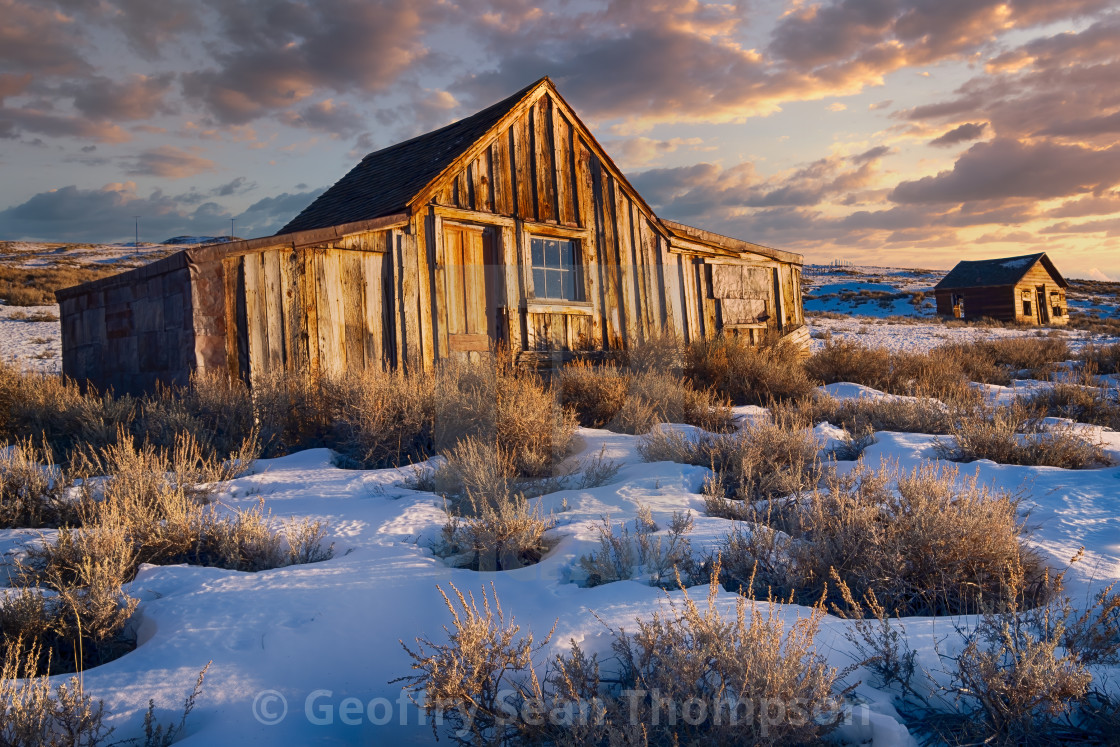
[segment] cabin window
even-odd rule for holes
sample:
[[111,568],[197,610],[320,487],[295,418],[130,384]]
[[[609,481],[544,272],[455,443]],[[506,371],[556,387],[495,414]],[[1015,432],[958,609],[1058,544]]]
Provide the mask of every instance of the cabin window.
[[1032,316],[1032,308],[1031,301],[1027,300],[1023,300],[1022,303],[1024,316]]
[[1063,316],[1062,301],[1059,292],[1050,292],[1050,304],[1052,308],[1052,316]]
[[582,291],[580,279],[580,262],[578,242],[573,240],[534,236],[530,238],[532,276],[534,297],[540,299],[575,301],[582,301]]

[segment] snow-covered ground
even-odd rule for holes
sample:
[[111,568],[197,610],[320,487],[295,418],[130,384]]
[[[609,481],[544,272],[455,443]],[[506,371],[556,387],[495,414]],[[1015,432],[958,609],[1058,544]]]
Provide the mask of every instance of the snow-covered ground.
[[57,373],[61,371],[61,349],[59,311],[58,305],[25,307],[0,305],[0,359],[24,369],[48,373]]
[[[330,561],[255,573],[185,566],[144,567],[128,591],[143,600],[136,616],[137,650],[84,673],[85,690],[104,700],[121,739],[139,734],[148,697],[154,697],[165,720],[172,718],[201,667],[212,661],[202,696],[189,722],[183,745],[432,744],[432,731],[392,679],[410,673],[410,660],[398,643],[422,635],[439,639],[449,619],[436,586],[478,593],[493,584],[506,612],[540,636],[556,625],[551,651],[562,651],[570,640],[608,657],[610,637],[603,623],[633,630],[635,621],[663,608],[667,594],[637,579],[590,588],[579,585],[578,558],[597,549],[596,523],[604,516],[632,523],[640,506],[648,506],[663,529],[674,511],[690,510],[696,521],[691,540],[697,552],[712,546],[731,529],[731,521],[706,516],[699,492],[708,469],[671,463],[644,464],[636,451],[639,437],[581,428],[579,456],[603,454],[623,466],[611,484],[592,489],[560,491],[538,499],[544,510],[556,512],[555,546],[539,564],[513,571],[483,573],[450,567],[430,551],[444,521],[441,499],[406,487],[409,470],[352,471],[333,467],[331,451],[320,448],[257,463],[250,474],[232,482],[218,500],[233,509],[251,507],[261,500],[276,518],[313,516],[328,523],[336,554]],[[1070,572],[1067,585],[1077,601],[1120,577],[1120,467],[1075,472],[1056,468],[1007,466],[983,461],[961,467],[962,476],[975,473],[983,484],[1023,493],[1038,550],[1059,569],[1083,546],[1087,557]],[[856,671],[845,682],[863,681],[852,694],[850,722],[839,734],[852,743],[895,745],[912,743],[887,695],[871,686],[869,672]],[[959,618],[907,618],[902,625],[923,666],[935,671],[942,669],[933,647],[950,652],[958,640],[957,628],[976,621]],[[935,457],[931,435],[880,432],[863,456],[869,465],[891,460],[907,471]],[[844,635],[850,623],[829,615],[817,639],[817,650],[839,669],[853,664],[853,653]],[[831,385],[832,396],[878,396],[875,391],[853,385]],[[1098,433],[1114,457],[1120,457],[1120,433]],[[795,605],[780,605],[778,612],[787,622],[810,611]],[[2,545],[27,538],[27,532],[5,532]],[[741,408],[744,418],[761,416],[760,408]],[[732,608],[735,595],[721,592],[720,603]]]
[[807,322],[811,330],[811,349],[817,351],[829,340],[854,340],[868,347],[880,347],[895,351],[927,352],[935,347],[951,343],[964,343],[993,338],[1034,336],[1055,334],[1065,338],[1071,350],[1076,352],[1086,345],[1104,345],[1120,342],[1120,338],[1091,333],[1082,330],[1061,328],[1044,330],[970,326],[965,325],[949,327],[939,321],[922,321],[911,318],[905,320],[859,317],[831,318],[807,315]]

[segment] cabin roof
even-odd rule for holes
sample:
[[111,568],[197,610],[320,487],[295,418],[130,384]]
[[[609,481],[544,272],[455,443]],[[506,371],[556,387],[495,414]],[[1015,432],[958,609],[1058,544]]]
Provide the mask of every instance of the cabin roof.
[[1049,273],[1061,287],[1066,288],[1068,284],[1045,253],[981,260],[961,261],[935,286],[935,290],[943,290],[976,287],[1011,286],[1017,284],[1039,260]]
[[544,77],[507,98],[475,114],[436,130],[368,154],[349,172],[279,231],[278,235],[367,220],[406,211],[409,202],[459,156],[483,136],[531,92],[548,79]]

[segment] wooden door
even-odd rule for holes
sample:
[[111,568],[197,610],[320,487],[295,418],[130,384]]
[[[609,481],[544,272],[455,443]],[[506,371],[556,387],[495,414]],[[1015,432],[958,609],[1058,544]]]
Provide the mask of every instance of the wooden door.
[[500,275],[497,271],[492,232],[480,226],[444,223],[443,242],[447,283],[447,311],[448,349],[453,354],[471,354],[488,352],[498,340],[498,300],[500,293],[497,283]]
[[1037,318],[1040,324],[1049,324],[1049,308],[1047,303],[1046,290],[1045,285],[1038,285],[1036,289]]

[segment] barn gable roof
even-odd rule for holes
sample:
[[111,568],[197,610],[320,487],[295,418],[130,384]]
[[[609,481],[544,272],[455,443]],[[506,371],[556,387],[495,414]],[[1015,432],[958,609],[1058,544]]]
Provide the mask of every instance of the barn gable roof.
[[548,79],[542,79],[480,112],[436,130],[366,155],[355,167],[280,230],[277,235],[367,220],[406,211],[411,200],[533,91]]
[[1060,286],[1064,288],[1069,285],[1044,252],[1034,254],[983,260],[961,261],[935,286],[935,290],[945,290],[978,287],[1008,286],[1017,284],[1030,270],[1035,264],[1041,261],[1044,267]]

